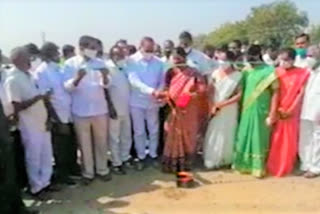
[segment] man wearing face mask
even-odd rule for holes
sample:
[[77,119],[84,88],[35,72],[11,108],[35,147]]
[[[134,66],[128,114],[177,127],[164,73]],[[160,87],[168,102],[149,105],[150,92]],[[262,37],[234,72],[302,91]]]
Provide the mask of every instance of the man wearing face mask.
[[37,88],[32,76],[29,72],[30,66],[30,56],[25,48],[17,48],[12,51],[11,60],[15,67],[13,69],[5,81],[4,86],[8,99],[14,106],[14,111],[18,118],[18,126],[21,133],[22,141],[24,148],[27,172],[30,186],[30,190],[33,195],[42,198],[44,191],[50,189],[50,181],[52,174],[52,161],[53,157],[52,153],[51,136],[47,126],[48,115],[43,101],[49,99],[50,93],[48,92],[43,95],[42,96]]
[[55,182],[70,185],[75,185],[75,182],[68,176],[75,175],[79,175],[80,171],[79,167],[77,165],[77,146],[74,133],[73,132],[71,112],[71,98],[69,93],[65,89],[63,85],[63,77],[62,70],[58,63],[60,59],[59,48],[57,45],[51,42],[47,42],[41,47],[40,54],[43,61],[39,66],[35,72],[36,82],[40,90],[44,92],[52,90],[52,94],[50,98],[50,102],[46,103],[50,118],[53,123],[53,127],[52,131],[53,135],[53,148],[56,167]]
[[117,46],[111,48],[109,55],[110,55],[110,59],[106,62],[111,78],[111,84],[109,88],[110,95],[117,113],[117,119],[110,119],[109,130],[109,137],[112,157],[113,167],[113,173],[122,175],[126,173],[124,166],[131,166],[130,150],[132,145],[131,122],[129,110],[130,88],[128,80],[126,70],[127,72],[124,50]]
[[171,40],[166,40],[164,43],[163,48],[164,52],[164,56],[161,59],[163,62],[168,63],[172,54],[174,47],[174,42]]
[[319,176],[320,172],[320,110],[320,92],[320,51],[320,47],[316,46],[311,46],[308,50],[308,55],[312,56],[313,61],[313,65],[310,71],[310,77],[305,90],[305,95],[303,101],[301,116],[300,127],[299,154],[300,159],[301,163],[300,169],[303,173],[306,178],[313,178]]
[[210,58],[208,57],[203,53],[199,51],[192,48],[193,40],[192,36],[189,32],[185,31],[180,34],[179,38],[180,42],[180,47],[184,48],[184,49],[187,54],[187,64],[191,67],[192,67],[198,70],[201,74],[205,75],[210,73],[214,66],[214,63],[210,62]]
[[295,50],[296,54],[295,65],[297,67],[306,68],[308,67],[308,63],[306,59],[307,57],[307,49],[309,45],[310,41],[310,36],[307,34],[303,33],[295,37]]
[[24,46],[28,52],[30,56],[31,62],[31,67],[29,71],[32,73],[34,73],[37,68],[41,63],[41,60],[39,56],[40,52],[39,48],[34,44],[32,43],[30,43]]
[[144,168],[146,156],[146,137],[145,122],[146,120],[150,140],[149,149],[149,154],[152,159],[152,163],[155,167],[157,164],[157,152],[159,136],[159,104],[158,99],[162,97],[160,92],[164,85],[164,67],[162,62],[158,58],[154,56],[154,46],[155,44],[153,39],[149,37],[142,38],[140,51],[138,52],[129,59],[128,70],[128,77],[132,90],[130,100],[131,113],[133,121],[134,135],[135,145],[139,160],[137,164],[137,169],[141,170]]
[[73,116],[75,128],[82,156],[82,168],[83,184],[87,185],[91,183],[95,176],[96,173],[102,181],[111,181],[111,175],[107,163],[107,153],[108,109],[105,97],[104,90],[109,84],[109,78],[108,71],[103,60],[97,58],[98,47],[97,44],[96,39],[90,36],[82,36],[79,41],[80,54],[66,61],[63,71],[65,88],[71,93],[71,111]]

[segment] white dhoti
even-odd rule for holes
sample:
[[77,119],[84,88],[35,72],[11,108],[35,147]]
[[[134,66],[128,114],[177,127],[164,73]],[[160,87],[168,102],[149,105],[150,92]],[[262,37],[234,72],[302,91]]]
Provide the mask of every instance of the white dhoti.
[[26,164],[26,168],[31,189],[31,193],[36,193],[40,191],[46,187],[50,185],[50,180],[52,175],[53,161],[53,157],[51,140],[51,136],[50,132],[41,131],[34,129],[31,127],[20,127],[21,135],[25,153]]
[[110,118],[109,125],[109,143],[111,151],[113,166],[121,166],[123,162],[124,162],[130,159],[130,152],[132,144],[132,137],[131,122],[130,115],[127,115],[123,116],[118,116],[118,119],[114,120]]
[[314,121],[306,120],[301,120],[300,125],[300,131],[299,150],[299,154],[301,162],[301,167],[300,167],[302,171],[309,171],[316,174],[320,174],[320,126],[315,123]]
[[134,107],[131,107],[131,114],[133,122],[134,133],[135,147],[137,152],[138,158],[143,161],[146,157],[146,143],[147,139],[145,127],[145,120],[147,123],[147,127],[149,134],[149,154],[151,158],[155,158],[158,156],[157,153],[159,137],[159,108],[146,109]]

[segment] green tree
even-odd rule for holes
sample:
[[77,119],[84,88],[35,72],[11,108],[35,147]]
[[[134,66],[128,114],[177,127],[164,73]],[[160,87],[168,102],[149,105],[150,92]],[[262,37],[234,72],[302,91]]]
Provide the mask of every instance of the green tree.
[[241,21],[223,24],[215,30],[208,34],[206,38],[203,42],[219,46],[230,42],[235,39],[252,42],[257,41],[262,44],[281,46],[292,44],[294,36],[302,31],[308,24],[308,18],[306,13],[299,11],[294,3],[286,0],[282,1],[276,1],[270,4],[264,4],[258,7],[252,8],[250,13],[245,19]]
[[218,29],[208,34],[207,39],[206,37],[205,43],[207,43],[212,44],[216,46],[220,46],[228,43],[235,39],[246,40],[248,39],[247,34],[246,22],[242,21],[239,22],[229,23],[224,24],[218,28]]
[[258,41],[261,43],[269,43],[271,39],[278,44],[283,45],[288,45],[292,43],[294,36],[303,30],[308,24],[308,18],[305,12],[300,12],[294,3],[289,1],[280,1],[260,6],[256,8],[252,8],[251,12],[246,20],[247,25],[247,31],[250,41]]
[[193,39],[193,46],[198,49],[202,49],[205,46],[206,42],[205,42],[207,35],[205,34],[200,34],[196,36]]
[[312,40],[312,43],[319,44],[320,44],[320,24],[316,25],[314,25],[311,27],[311,31],[310,35]]

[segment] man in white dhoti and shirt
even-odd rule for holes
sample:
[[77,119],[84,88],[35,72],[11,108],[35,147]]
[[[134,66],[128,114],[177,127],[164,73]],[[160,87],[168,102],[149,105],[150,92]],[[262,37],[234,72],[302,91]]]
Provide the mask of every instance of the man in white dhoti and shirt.
[[312,64],[310,63],[311,74],[305,90],[305,92],[301,116],[300,129],[299,152],[300,159],[301,163],[301,170],[306,178],[314,178],[320,174],[320,62],[320,48],[316,46],[309,47],[308,55],[312,60]]
[[180,34],[179,38],[180,42],[180,47],[184,48],[186,53],[187,53],[187,64],[191,67],[195,68],[203,75],[207,75],[211,73],[212,71],[216,66],[216,64],[214,60],[210,58],[200,51],[196,50],[197,49],[192,48],[193,42],[193,38],[192,36],[189,32],[185,31]]
[[146,151],[146,139],[147,139],[145,127],[145,120],[147,123],[150,143],[149,146],[149,156],[151,157],[153,166],[157,165],[157,159],[158,155],[157,152],[159,137],[159,103],[157,100],[161,95],[160,91],[164,86],[164,66],[160,59],[154,56],[154,43],[153,39],[149,37],[144,37],[141,42],[141,48],[136,54],[130,57],[128,64],[128,77],[131,88],[130,104],[132,120],[133,120],[135,146],[139,160],[136,165],[138,170],[143,170],[147,156]]
[[130,91],[130,87],[127,76],[127,69],[124,50],[121,47],[115,46],[111,48],[110,53],[109,52],[110,59],[105,62],[110,73],[111,81],[110,87],[108,89],[110,93],[111,99],[113,103],[117,113],[117,119],[110,119],[109,124],[109,143],[112,157],[113,169],[113,173],[121,175],[126,174],[124,167],[127,166],[131,167],[132,164],[131,159],[130,152],[132,144],[132,138],[131,121],[129,107]]
[[107,164],[107,155],[108,109],[105,97],[104,90],[109,84],[109,78],[107,69],[103,60],[97,58],[97,52],[98,48],[96,39],[90,36],[82,36],[79,41],[80,54],[69,59],[65,63],[63,71],[64,75],[64,84],[66,88],[71,94],[71,111],[73,115],[75,129],[80,148],[82,160],[82,168],[83,184],[87,185],[91,183],[97,174],[102,181],[111,181],[111,174]]
[[41,96],[29,71],[30,67],[30,56],[25,48],[16,48],[11,55],[11,60],[15,67],[6,78],[4,85],[5,91],[9,101],[13,104],[15,113],[18,117],[18,126],[21,133],[22,141],[24,148],[26,161],[26,165],[30,188],[31,193],[36,196],[40,196],[45,190],[50,189],[50,181],[52,174],[52,160],[53,158],[50,132],[48,130],[47,123],[48,115],[44,104],[44,100],[49,98],[50,93]]

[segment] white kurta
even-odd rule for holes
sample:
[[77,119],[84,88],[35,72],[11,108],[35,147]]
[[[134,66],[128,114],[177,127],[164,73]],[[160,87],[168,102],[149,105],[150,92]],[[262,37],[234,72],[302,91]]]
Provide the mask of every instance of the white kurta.
[[308,82],[306,88],[303,104],[301,116],[300,129],[299,150],[299,154],[301,162],[301,167],[300,167],[302,171],[308,171],[312,172],[316,174],[320,174],[320,125],[319,121],[320,117],[320,66],[317,70],[312,71]]
[[[233,103],[223,108],[210,120],[207,131],[205,136],[204,151],[204,163],[206,168],[216,168],[227,165],[231,164],[232,158],[233,148],[237,125],[238,115],[238,103]],[[214,72],[212,76],[212,83],[214,87],[214,95],[211,100],[215,103],[224,101],[230,98],[234,94],[236,89],[239,85],[241,78],[242,74],[239,72],[235,72],[227,76],[220,80],[215,79],[218,72]]]

